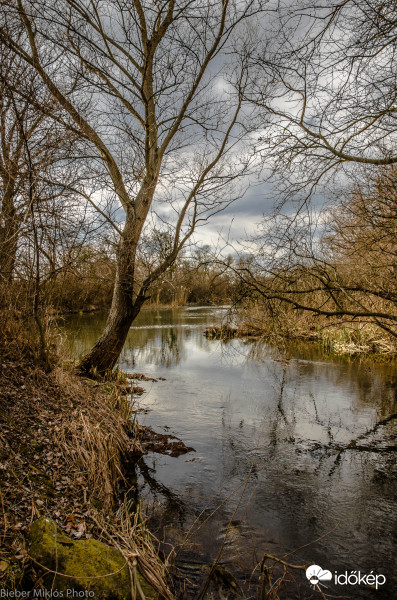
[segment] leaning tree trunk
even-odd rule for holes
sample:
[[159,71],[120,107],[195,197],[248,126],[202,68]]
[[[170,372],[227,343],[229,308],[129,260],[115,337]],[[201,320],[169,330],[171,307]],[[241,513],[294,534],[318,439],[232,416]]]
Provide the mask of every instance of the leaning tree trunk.
[[124,229],[120,241],[117,256],[117,268],[111,307],[103,333],[93,347],[81,360],[77,367],[78,373],[90,376],[103,376],[113,369],[120,355],[132,323],[140,311],[145,299],[144,294],[140,294],[134,299],[135,264],[137,247],[141,233],[154,193],[156,182],[156,177],[148,177],[144,183],[136,199],[134,208],[127,209]]
[[87,375],[104,375],[114,367],[120,355],[131,325],[133,321],[139,312],[141,306],[134,305],[134,277],[137,240],[134,224],[134,219],[130,216],[127,220],[119,246],[117,260],[117,267],[112,302],[104,331],[93,347],[81,360],[77,367],[79,373]]
[[83,358],[80,362],[77,368],[79,373],[87,375],[98,375],[102,376],[113,369],[119,357],[123,347],[131,325],[139,311],[134,306],[132,300],[132,295],[125,289],[121,283],[116,281],[112,303],[105,328],[101,336],[89,352]]

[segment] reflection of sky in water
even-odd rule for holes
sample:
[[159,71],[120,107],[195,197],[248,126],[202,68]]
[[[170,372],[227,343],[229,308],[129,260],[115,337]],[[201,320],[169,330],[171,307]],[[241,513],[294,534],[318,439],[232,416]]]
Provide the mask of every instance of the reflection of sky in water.
[[[288,361],[280,359],[277,352],[233,339],[225,344],[205,339],[202,332],[206,326],[221,319],[225,310],[189,308],[143,311],[130,333],[120,361],[122,369],[165,377],[166,381],[145,384],[146,394],[138,401],[142,407],[153,409],[140,419],[160,430],[168,427],[198,452],[177,458],[155,455],[146,456],[145,462],[157,484],[150,487],[140,478],[142,498],[159,504],[167,527],[187,527],[202,510],[210,511],[242,484],[251,470],[244,507],[239,510],[241,526],[227,552],[228,561],[238,554],[240,566],[250,562],[253,535],[258,552],[283,553],[307,544],[329,532],[326,537],[300,552],[299,557],[331,569],[377,569],[389,577],[395,574],[396,513],[395,509],[396,471],[394,453],[367,451],[371,444],[378,450],[385,446],[396,446],[396,421],[381,426],[371,435],[364,435],[377,423],[396,413],[396,369],[374,365],[361,366],[354,362],[324,360],[311,348],[296,348]],[[209,531],[203,528],[196,540],[202,554],[213,555],[222,536],[222,529],[236,506],[239,497],[237,492],[216,513]],[[95,340],[103,323],[99,316],[72,317],[67,326],[77,354],[85,351]],[[348,598],[373,598],[372,592],[361,587],[346,589]],[[376,592],[376,599],[393,598],[392,584]],[[359,449],[339,451],[353,440],[358,440]]]

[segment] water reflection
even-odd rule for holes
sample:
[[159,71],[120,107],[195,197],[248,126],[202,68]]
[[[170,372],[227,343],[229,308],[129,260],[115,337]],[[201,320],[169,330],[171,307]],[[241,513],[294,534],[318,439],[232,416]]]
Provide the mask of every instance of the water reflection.
[[[204,563],[213,558],[224,540],[227,523],[231,518],[234,524],[223,554],[224,564],[231,566],[246,594],[256,597],[254,587],[248,592],[248,574],[264,552],[279,555],[301,548],[296,560],[313,561],[332,571],[357,570],[382,572],[388,579],[387,585],[376,591],[364,587],[332,589],[332,593],[354,599],[389,599],[397,595],[395,553],[397,525],[395,506],[397,474],[395,461],[397,397],[397,370],[395,366],[360,364],[354,361],[326,360],[311,346],[292,347],[282,354],[269,346],[231,340],[226,344],[207,340],[202,333],[206,325],[222,319],[224,311],[220,309],[198,308],[194,310],[172,309],[143,311],[130,333],[120,361],[122,368],[164,377],[167,381],[150,384],[140,403],[151,410],[145,422],[158,429],[168,427],[198,452],[184,457],[174,458],[153,454],[145,457],[138,480],[140,497],[146,502],[153,523],[169,543],[180,544],[191,527],[198,532],[189,540],[195,544],[181,553],[182,561]],[[88,349],[100,332],[104,320],[97,316],[73,317],[65,326],[75,352],[80,353]],[[304,598],[309,588],[302,581]],[[208,521],[204,520],[215,510],[215,515]]]
[[[182,310],[169,308],[142,310],[132,327],[126,341],[120,361],[124,366],[133,367],[138,363],[155,366],[160,365],[167,369],[185,361],[187,349],[190,340],[194,337],[196,347],[210,350],[211,343],[202,334],[203,330],[208,322],[220,321],[225,314],[227,307],[219,307],[215,309],[203,307],[195,307]],[[73,315],[66,317],[60,325],[67,337],[67,347],[73,356],[81,356],[94,344],[103,330],[106,318],[104,314],[95,314]]]

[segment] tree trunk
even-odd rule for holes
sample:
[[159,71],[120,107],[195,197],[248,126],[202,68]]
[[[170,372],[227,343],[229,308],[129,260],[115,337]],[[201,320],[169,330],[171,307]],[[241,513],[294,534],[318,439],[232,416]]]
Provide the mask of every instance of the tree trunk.
[[101,336],[91,350],[82,359],[77,368],[78,372],[85,375],[97,375],[102,376],[112,370],[116,363],[119,357],[123,347],[131,325],[139,311],[133,305],[131,296],[123,290],[118,284],[115,288],[112,304],[104,331]]
[[[0,215],[0,279],[8,283],[12,280],[16,258],[18,230],[19,223],[14,204],[13,190],[7,188],[3,198],[1,214]],[[11,186],[6,186],[10,188]]]
[[139,311],[140,307],[135,306],[133,301],[136,246],[136,235],[133,215],[128,215],[123,234],[120,242],[118,252],[116,276],[111,307],[103,333],[93,347],[82,359],[77,368],[78,372],[87,375],[98,375],[102,376],[113,369],[120,355],[131,325]]
[[142,207],[140,211],[133,209],[127,210],[124,230],[119,245],[117,259],[117,268],[111,307],[103,333],[93,347],[81,360],[77,367],[79,373],[90,376],[103,376],[113,369],[120,355],[130,328],[133,321],[139,313],[145,299],[141,294],[134,300],[134,281],[136,252],[139,239],[154,192],[153,180],[143,185],[137,199],[136,204],[140,203]]

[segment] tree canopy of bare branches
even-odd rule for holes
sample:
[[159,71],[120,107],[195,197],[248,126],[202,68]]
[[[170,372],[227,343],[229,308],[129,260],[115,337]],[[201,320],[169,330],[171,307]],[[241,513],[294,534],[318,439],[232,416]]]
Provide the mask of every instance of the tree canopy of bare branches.
[[257,148],[265,163],[272,164],[285,198],[302,191],[305,197],[314,191],[319,181],[339,167],[355,164],[382,166],[397,163],[396,143],[397,57],[396,49],[397,7],[394,0],[345,0],[327,2],[300,0],[293,3],[278,3],[278,14],[272,21],[272,30],[264,36],[266,41],[251,51],[250,59],[255,68],[255,74],[250,81],[248,99],[262,111],[257,125],[262,128]]

